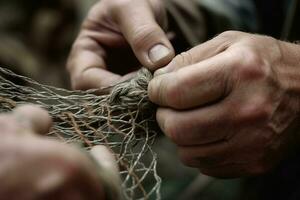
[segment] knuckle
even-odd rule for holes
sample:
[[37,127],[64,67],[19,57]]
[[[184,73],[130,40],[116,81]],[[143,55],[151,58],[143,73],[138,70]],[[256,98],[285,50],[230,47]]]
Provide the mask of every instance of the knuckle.
[[237,75],[242,79],[249,80],[255,80],[259,79],[264,78],[269,75],[268,74],[266,68],[266,64],[263,58],[257,53],[256,54],[256,50],[249,47],[243,47],[237,49],[237,54],[235,55],[239,55],[238,57],[235,71],[239,74]]
[[184,52],[180,54],[179,54],[174,58],[172,62],[176,65],[175,66],[183,67],[186,66],[193,64],[193,59],[194,61],[192,53],[188,52],[190,51],[185,51],[187,52]]
[[253,99],[252,99],[245,105],[240,106],[239,110],[238,111],[238,121],[239,123],[248,122],[258,121],[261,122],[268,120],[269,120],[272,115],[272,108],[268,102],[269,101],[262,99],[264,98],[257,97]]
[[230,39],[234,37],[237,37],[235,36],[241,33],[238,31],[234,31],[231,30],[223,32],[216,37],[218,37],[224,39]]
[[241,52],[242,55],[244,59],[243,62],[246,64],[244,65],[253,66],[258,66],[263,65],[263,61],[262,57],[257,54],[255,50],[256,49],[254,49],[250,47],[244,47]]
[[271,108],[270,104],[267,103],[259,105],[257,110],[256,115],[258,117],[255,117],[261,121],[265,121],[270,119],[272,115],[273,111],[272,110],[272,106]]
[[131,34],[133,35],[132,44],[133,47],[137,50],[141,50],[148,47],[148,46],[154,42],[153,38],[156,38],[157,36],[157,30],[155,26],[154,25],[146,24],[145,25],[141,25],[137,27],[133,30]]
[[83,78],[82,75],[77,75],[71,74],[71,85],[74,90],[83,90],[88,89],[86,82]]

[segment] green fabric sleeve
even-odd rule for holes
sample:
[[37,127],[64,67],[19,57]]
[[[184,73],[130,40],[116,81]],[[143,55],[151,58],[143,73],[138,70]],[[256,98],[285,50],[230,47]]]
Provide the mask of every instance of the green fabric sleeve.
[[190,46],[194,46],[226,30],[238,30],[249,31],[251,32],[256,30],[258,25],[257,26],[256,12],[254,4],[251,0],[181,0],[166,0],[165,2],[169,17],[169,21],[176,23],[171,23],[170,29],[175,30],[176,34],[178,31],[183,36],[182,40],[185,40]]

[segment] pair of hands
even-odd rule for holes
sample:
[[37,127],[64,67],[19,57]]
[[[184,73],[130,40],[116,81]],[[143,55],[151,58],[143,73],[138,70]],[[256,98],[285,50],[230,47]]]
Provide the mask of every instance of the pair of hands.
[[[155,78],[149,83],[149,98],[161,107],[157,110],[157,119],[163,132],[178,145],[179,155],[185,164],[198,168],[205,174],[220,177],[235,177],[266,172],[284,157],[288,147],[298,143],[295,133],[288,131],[299,116],[299,62],[299,46],[279,41],[272,38],[238,32],[226,32],[209,41],[175,57],[173,48],[162,28],[166,21],[164,5],[158,0],[102,0],[92,8],[73,47],[68,64],[73,88],[78,89],[98,88],[116,83],[124,77],[110,71],[108,56],[117,59],[119,48],[132,49],[136,58],[143,65],[154,71],[159,68],[155,73]],[[34,133],[46,133],[51,121],[45,112],[34,107],[22,107],[10,114],[0,116],[2,138],[0,147],[1,161],[0,177],[2,186],[0,190],[1,197],[9,199],[92,199],[105,199],[103,186],[98,178],[96,165],[82,153],[75,149],[57,142],[44,139]],[[97,147],[91,152],[100,165],[114,166],[111,156],[104,148]],[[123,72],[132,70],[119,67]]]
[[[111,57],[116,59],[121,55],[117,54],[119,48],[132,49],[136,57],[140,63],[153,71],[159,68],[155,73],[155,78],[150,82],[148,90],[150,99],[161,107],[157,110],[157,120],[163,132],[177,144],[180,157],[185,164],[198,168],[205,174],[218,177],[236,177],[264,173],[277,164],[285,155],[288,147],[294,145],[296,134],[288,130],[299,117],[299,90],[300,60],[299,45],[283,42],[269,37],[231,31],[223,33],[211,40],[179,55],[174,58],[174,51],[169,41],[166,33],[162,30],[166,17],[163,1],[155,0],[102,0],[91,10],[73,47],[68,63],[73,89],[82,89],[104,87],[122,80],[121,76],[111,72],[109,66],[110,60],[106,59],[108,51]],[[117,66],[122,72],[125,68]]]
[[[41,136],[48,132],[52,122],[50,117],[46,111],[36,106],[30,105],[26,105],[17,108],[12,112],[8,114],[0,114],[0,130],[1,134],[0,149],[0,178],[1,182],[0,193],[1,199],[10,199],[15,200],[22,199],[26,200],[37,199],[62,199],[105,199],[107,193],[104,189],[103,185],[104,181],[98,172],[117,174],[117,168],[113,156],[105,147],[99,146],[94,147],[90,153],[93,160],[77,149],[54,140],[47,139]],[[115,177],[112,176],[110,182]],[[118,179],[113,181],[118,183]]]
[[[113,199],[117,198],[117,188],[108,188],[104,181],[111,181],[109,185],[116,185],[120,182],[115,161],[112,155],[106,148],[99,146],[93,148],[90,153],[93,160],[87,155],[75,148],[41,136],[49,131],[51,120],[47,112],[35,106],[29,105],[15,109],[12,113],[0,115],[0,131],[2,136],[0,143],[0,178],[1,182],[0,195],[2,199],[76,199],[106,199],[108,192],[103,188],[112,190]],[[129,40],[137,56],[144,65],[153,67],[165,65],[175,55],[170,43],[155,20],[160,21],[160,25],[166,23],[159,19],[165,19],[161,1],[155,0],[149,2],[137,0],[127,4],[129,1],[119,1],[103,0],[92,8],[89,15],[83,25],[82,30],[72,50],[68,64],[68,68],[71,73],[72,86],[76,89],[88,89],[111,85],[121,80],[122,76],[106,71],[105,61],[106,51],[110,49],[116,50],[127,47]],[[109,174],[109,180],[103,180],[103,176],[99,176],[99,172]],[[148,48],[153,48],[151,52],[147,52]],[[149,36],[150,40],[143,40]]]

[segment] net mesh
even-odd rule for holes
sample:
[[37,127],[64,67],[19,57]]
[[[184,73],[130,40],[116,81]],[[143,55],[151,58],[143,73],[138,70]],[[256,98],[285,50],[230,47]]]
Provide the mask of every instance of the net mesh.
[[16,74],[9,70],[4,68],[0,68],[0,112],[8,112],[18,105],[23,104],[32,103],[37,104],[46,109],[53,118],[53,127],[48,136],[57,138],[66,143],[74,143],[88,150],[95,145],[104,145],[111,149],[114,153],[120,169],[120,174],[122,181],[122,192],[125,199],[160,199],[160,188],[161,180],[156,171],[157,157],[151,147],[155,140],[158,130],[155,118],[155,106],[150,103],[147,94],[147,86],[153,75],[143,67],[139,72],[136,77],[111,87],[103,89],[86,91],[71,91],[41,84],[29,78]]

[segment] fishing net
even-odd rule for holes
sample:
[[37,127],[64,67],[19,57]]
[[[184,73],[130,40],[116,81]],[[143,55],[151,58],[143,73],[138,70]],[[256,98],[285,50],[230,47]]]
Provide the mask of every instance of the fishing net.
[[71,91],[41,84],[29,78],[18,75],[4,68],[0,68],[0,112],[8,112],[18,105],[23,104],[32,103],[37,104],[49,111],[54,121],[52,130],[50,131],[49,136],[57,138],[66,143],[74,143],[88,150],[95,145],[104,145],[111,149],[114,153],[120,169],[120,174],[122,181],[122,192],[125,199],[160,199],[160,188],[161,180],[156,171],[157,157],[151,147],[159,130],[155,120],[155,107],[149,100],[147,94],[147,86],[153,75],[147,69],[143,68],[138,72],[137,76],[129,80],[108,88],[96,90],[84,91]]

